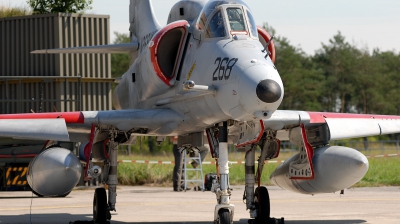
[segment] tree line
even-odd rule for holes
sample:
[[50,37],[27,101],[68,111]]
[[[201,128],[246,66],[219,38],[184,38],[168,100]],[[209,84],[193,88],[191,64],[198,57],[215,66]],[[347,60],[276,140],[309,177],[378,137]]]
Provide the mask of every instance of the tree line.
[[[302,49],[291,45],[286,37],[278,36],[274,39],[276,48],[276,66],[282,78],[285,89],[285,96],[280,109],[353,113],[390,114],[396,115],[400,113],[400,54],[394,51],[387,51],[383,52],[378,49],[373,49],[372,53],[366,48],[361,48],[349,43],[339,31],[328,42],[323,44],[313,55],[306,55]],[[276,30],[264,23],[264,28],[274,35]]]

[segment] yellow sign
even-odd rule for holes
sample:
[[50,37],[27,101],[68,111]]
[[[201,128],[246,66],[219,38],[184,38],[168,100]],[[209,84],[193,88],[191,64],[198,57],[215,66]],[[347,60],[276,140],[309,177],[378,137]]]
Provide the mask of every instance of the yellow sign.
[[29,167],[8,167],[6,174],[6,180],[7,186],[16,185],[26,185],[27,183],[26,179],[26,175],[28,168]]

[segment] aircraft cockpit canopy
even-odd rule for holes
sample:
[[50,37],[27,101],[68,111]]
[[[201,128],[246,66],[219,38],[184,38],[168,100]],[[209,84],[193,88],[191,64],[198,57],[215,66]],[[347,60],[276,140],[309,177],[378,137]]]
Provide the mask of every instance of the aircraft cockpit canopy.
[[244,2],[240,0],[232,1],[225,1],[216,0],[212,1],[209,1],[204,7],[197,21],[196,26],[198,30],[204,31],[205,38],[224,38],[229,37],[235,35],[246,35],[254,38],[258,38],[258,33],[254,18],[249,10],[247,6]]

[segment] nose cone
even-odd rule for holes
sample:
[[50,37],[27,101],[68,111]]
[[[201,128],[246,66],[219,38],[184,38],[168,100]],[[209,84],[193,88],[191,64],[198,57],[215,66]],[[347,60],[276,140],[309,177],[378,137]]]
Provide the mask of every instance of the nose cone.
[[[250,66],[241,72],[240,78],[238,84],[238,89],[239,105],[245,112],[245,116],[239,117],[240,116],[231,115],[237,119],[251,119],[255,117],[260,118],[268,118],[263,114],[272,115],[273,112],[277,110],[283,98],[284,93],[284,89],[282,81],[277,71],[273,66],[260,63]],[[226,97],[222,99],[226,101]]]
[[266,103],[273,103],[279,100],[282,94],[282,90],[279,84],[275,81],[271,79],[267,79],[263,80],[257,85],[256,92],[258,98],[262,101]]

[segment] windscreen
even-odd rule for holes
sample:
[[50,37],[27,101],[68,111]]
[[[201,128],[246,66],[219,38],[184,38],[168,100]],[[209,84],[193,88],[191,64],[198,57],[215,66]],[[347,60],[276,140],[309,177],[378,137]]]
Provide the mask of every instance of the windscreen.
[[243,12],[241,8],[227,8],[227,13],[231,30],[232,31],[246,31],[245,21],[244,19]]
[[258,33],[256,23],[253,16],[249,10],[246,10],[249,21],[250,29],[251,34],[255,37],[258,37]]
[[222,13],[219,9],[212,17],[207,27],[205,37],[208,38],[225,37],[226,35],[224,22],[223,18]]
[[247,4],[240,0],[229,1],[225,0],[226,1],[216,0],[210,0],[204,7],[200,14],[200,16],[197,21],[197,28],[201,30],[204,30],[205,28],[205,24],[207,20],[213,11],[219,6],[225,4],[237,4],[246,6],[248,9]]

